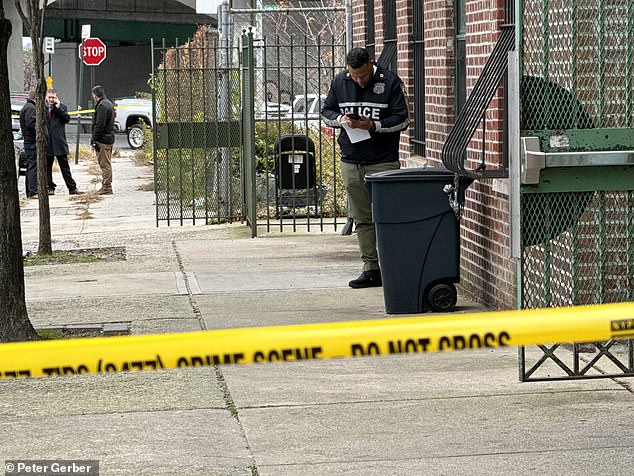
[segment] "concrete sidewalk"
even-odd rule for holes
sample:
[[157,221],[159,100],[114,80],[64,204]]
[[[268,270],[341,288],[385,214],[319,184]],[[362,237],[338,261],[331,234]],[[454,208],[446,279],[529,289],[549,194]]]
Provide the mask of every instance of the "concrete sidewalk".
[[[537,383],[518,383],[516,348],[436,354],[176,370],[0,382],[0,459],[99,459],[101,475],[307,475],[566,474],[631,474],[634,467],[634,398],[627,379]],[[139,185],[152,181],[152,168],[135,166],[126,157],[114,160],[114,195],[90,206],[91,220],[78,219],[82,207],[60,192],[51,199],[54,248],[125,247],[127,260],[26,268],[27,304],[33,325],[126,323],[133,334],[159,333],[254,326],[385,318],[382,289],[351,290],[346,283],[360,271],[356,239],[329,232],[272,234],[252,240],[245,225],[155,228],[153,193],[138,191]],[[24,246],[34,248],[37,235],[37,205],[30,202],[23,210]],[[72,171],[83,190],[94,187],[80,166]],[[458,312],[480,310],[472,303],[460,299]]]

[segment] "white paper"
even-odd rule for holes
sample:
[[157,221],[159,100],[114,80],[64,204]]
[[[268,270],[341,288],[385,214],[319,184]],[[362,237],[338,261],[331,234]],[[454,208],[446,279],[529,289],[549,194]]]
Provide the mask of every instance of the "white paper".
[[347,122],[341,122],[342,127],[343,127],[348,135],[349,139],[351,143],[355,143],[370,139],[370,135],[369,131],[363,129],[357,128],[351,128]]

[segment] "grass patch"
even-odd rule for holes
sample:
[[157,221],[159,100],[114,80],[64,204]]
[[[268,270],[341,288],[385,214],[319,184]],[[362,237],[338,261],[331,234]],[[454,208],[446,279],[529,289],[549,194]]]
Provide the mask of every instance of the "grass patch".
[[93,214],[90,212],[88,208],[84,208],[82,211],[77,214],[78,219],[83,220],[93,219]]
[[118,261],[126,259],[125,247],[110,247],[106,248],[94,248],[86,249],[60,250],[54,251],[52,255],[42,255],[34,254],[29,256],[24,259],[24,266],[31,266],[59,264],[89,263],[103,261]]
[[95,162],[91,162],[87,167],[87,172],[92,175],[99,176],[101,175],[101,169],[97,163]]
[[129,323],[115,323],[93,324],[88,323],[86,324],[73,324],[58,326],[45,326],[35,329],[41,340],[53,340],[73,338],[105,337],[130,335],[130,328]]
[[38,330],[36,331],[41,340],[54,340],[61,339],[64,337],[61,332],[57,331],[42,330]]

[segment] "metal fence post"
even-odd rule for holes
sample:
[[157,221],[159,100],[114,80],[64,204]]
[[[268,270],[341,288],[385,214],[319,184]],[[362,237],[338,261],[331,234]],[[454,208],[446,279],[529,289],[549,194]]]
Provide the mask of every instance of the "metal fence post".
[[257,236],[256,184],[255,151],[255,83],[254,60],[253,33],[251,28],[248,32],[244,31],[241,37],[242,61],[242,79],[243,95],[242,110],[243,132],[243,154],[246,212],[247,220],[251,226],[252,238]]

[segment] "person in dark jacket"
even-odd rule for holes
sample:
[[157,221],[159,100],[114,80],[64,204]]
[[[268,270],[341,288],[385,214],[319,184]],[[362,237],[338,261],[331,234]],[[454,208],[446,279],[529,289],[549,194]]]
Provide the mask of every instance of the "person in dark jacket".
[[92,144],[97,154],[97,160],[102,172],[102,187],[97,193],[101,195],[109,195],[113,194],[112,183],[112,166],[111,162],[112,150],[115,138],[114,135],[114,107],[112,103],[105,95],[103,86],[93,86],[92,93],[93,98],[96,103],[92,124]]
[[341,151],[341,170],[348,197],[349,211],[353,218],[357,233],[363,266],[361,275],[348,283],[351,288],[361,288],[381,286],[382,282],[376,246],[375,226],[372,220],[370,197],[364,181],[365,175],[399,168],[399,149],[400,133],[409,126],[409,111],[402,81],[397,75],[374,64],[365,48],[353,48],[346,56],[347,70],[335,76],[321,112],[324,122],[329,126],[342,128],[338,140]]
[[26,192],[27,198],[38,198],[37,171],[36,133],[36,111],[35,100],[36,96],[35,91],[31,90],[28,94],[28,98],[19,115],[19,120],[24,142],[24,152],[26,159]]
[[46,109],[48,140],[47,163],[48,195],[55,195],[56,184],[53,181],[52,169],[56,157],[64,180],[70,195],[79,195],[84,193],[78,190],[77,185],[72,176],[68,160],[68,156],[69,150],[65,130],[65,126],[70,120],[70,116],[65,105],[60,102],[55,89],[49,88],[46,93]]

